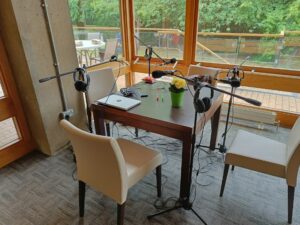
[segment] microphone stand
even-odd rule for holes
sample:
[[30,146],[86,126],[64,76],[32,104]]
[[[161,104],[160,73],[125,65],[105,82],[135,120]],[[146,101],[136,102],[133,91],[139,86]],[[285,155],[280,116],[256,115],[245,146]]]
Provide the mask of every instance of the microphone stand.
[[150,45],[145,44],[142,40],[135,35],[134,36],[135,38],[144,45],[148,47],[146,48],[145,53],[145,58],[147,59],[148,65],[148,76],[151,81],[150,80],[151,84],[153,82],[151,76],[151,64],[152,54],[153,54],[159,58],[163,63],[165,63],[167,62],[154,51],[152,46]]
[[[91,133],[92,133],[92,127],[91,120],[92,122],[91,116],[91,112],[89,106],[90,104],[88,94],[88,89],[85,93],[84,91],[84,98],[86,102],[87,108],[86,106],[86,111],[88,122],[88,128]],[[70,75],[77,72],[77,69],[71,71],[59,74],[55,76],[50,76],[39,80],[39,83],[43,83],[59,77],[59,78],[68,75]],[[113,57],[110,60],[104,61],[100,63],[86,67],[84,64],[83,67],[84,69],[88,69],[101,65],[112,62],[116,62],[118,61],[117,58]],[[63,118],[69,119],[70,116],[74,113],[73,110],[65,111],[60,113],[59,116],[60,119],[65,119]]]
[[[197,121],[198,113],[196,109],[195,110],[193,129],[192,138],[190,160],[189,172],[188,183],[188,191],[187,198],[183,199],[179,199],[178,202],[179,204],[173,207],[163,211],[147,216],[148,220],[156,216],[164,214],[180,208],[182,208],[186,210],[191,210],[201,222],[205,225],[207,225],[207,224],[204,220],[192,207],[192,202],[190,202],[191,191],[192,183],[193,163],[194,159],[195,149],[196,133]],[[186,80],[188,83],[192,83],[196,92],[201,90],[201,88],[206,87],[216,91],[230,95],[241,99],[251,104],[257,105],[261,105],[261,102],[258,101],[253,99],[246,98],[242,96],[237,95],[212,86],[210,84],[198,81],[197,79],[193,79],[193,80],[180,76],[173,74],[170,75]]]
[[[229,79],[228,80],[229,85],[230,83],[231,89],[231,93],[228,105],[228,107],[225,124],[225,129],[223,135],[222,134],[223,139],[223,143],[221,144],[219,144],[219,148],[218,148],[220,153],[226,153],[227,149],[226,145],[226,141],[228,129],[229,119],[234,96],[233,95],[235,91],[240,85],[241,80],[245,77],[243,76],[241,79],[239,76],[239,69],[250,57],[251,56],[247,56],[239,65],[234,67],[232,71],[233,76]],[[230,70],[227,72],[230,73]],[[222,82],[221,79],[220,81]],[[228,74],[227,75],[228,77]]]
[[235,89],[238,87],[235,87],[231,82],[230,86],[231,84],[231,92],[230,92],[231,94],[229,100],[227,113],[226,118],[225,125],[225,129],[223,135],[222,134],[223,139],[223,143],[221,144],[219,144],[219,152],[222,153],[226,153],[227,149],[226,144],[226,140],[228,129],[229,119],[232,105],[233,99],[234,98],[233,95],[235,91]]

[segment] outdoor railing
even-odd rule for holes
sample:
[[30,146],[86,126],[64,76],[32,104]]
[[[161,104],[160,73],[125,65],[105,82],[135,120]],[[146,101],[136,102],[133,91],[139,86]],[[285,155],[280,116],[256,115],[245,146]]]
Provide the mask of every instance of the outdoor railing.
[[[251,66],[266,67],[285,69],[300,70],[300,31],[286,31],[279,34],[265,34],[243,33],[225,33],[203,32],[198,32],[196,55],[196,61],[202,61],[227,64],[237,64],[243,60],[247,56],[251,57],[247,64]],[[135,28],[141,40],[148,45],[152,45],[161,56],[167,58],[174,57],[180,59],[183,57],[183,44],[185,35],[183,31],[176,29],[152,28]],[[86,38],[88,32],[100,32],[104,40],[110,38],[121,38],[120,32],[120,28],[114,27],[102,27],[90,26],[80,27],[74,26],[74,31],[75,39],[82,39]],[[137,51],[138,55],[144,55],[145,46],[137,42]]]

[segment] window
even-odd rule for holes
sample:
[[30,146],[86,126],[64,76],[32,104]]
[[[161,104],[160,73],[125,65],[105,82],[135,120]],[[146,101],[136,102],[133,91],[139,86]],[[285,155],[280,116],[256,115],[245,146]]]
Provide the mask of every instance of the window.
[[[139,0],[134,0],[135,26],[135,31],[136,55],[141,56],[145,55],[146,46],[150,45],[159,56],[163,58],[170,58],[183,59],[183,52],[185,17],[185,0],[179,0],[175,1],[171,0],[153,0],[149,1]],[[157,56],[151,55],[155,58]]]
[[87,64],[85,65],[95,64],[109,59],[113,55],[123,56],[122,47],[122,39],[120,25],[120,21],[119,0],[69,0],[69,5],[75,41],[79,64]]
[[299,1],[295,0],[289,1],[247,0],[246,1],[236,0],[219,0],[215,1],[205,0],[199,0],[199,10],[198,31],[196,53],[196,61],[229,64],[240,64],[248,55],[250,58],[244,65],[251,66],[296,70],[300,70],[300,12]]
[[3,97],[4,97],[4,92],[1,82],[0,83],[0,98]]
[[0,137],[1,135],[0,144],[0,150],[4,149],[4,147],[6,147],[20,140],[20,136],[18,132],[17,125],[14,118],[10,118],[0,122]]

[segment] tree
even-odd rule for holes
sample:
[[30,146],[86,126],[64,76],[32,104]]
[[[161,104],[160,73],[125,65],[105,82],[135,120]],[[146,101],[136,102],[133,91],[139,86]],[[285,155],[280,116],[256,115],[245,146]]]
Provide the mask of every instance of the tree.
[[[214,1],[208,0],[201,0],[199,3],[199,31],[222,32],[255,33],[278,33],[285,30],[300,30],[300,0],[218,0]],[[185,22],[185,0],[152,0],[148,1],[142,0],[134,0],[134,12],[139,21],[141,27],[174,28],[184,30]],[[120,27],[119,0],[69,0],[70,12],[73,24],[85,23],[91,25],[111,27]]]

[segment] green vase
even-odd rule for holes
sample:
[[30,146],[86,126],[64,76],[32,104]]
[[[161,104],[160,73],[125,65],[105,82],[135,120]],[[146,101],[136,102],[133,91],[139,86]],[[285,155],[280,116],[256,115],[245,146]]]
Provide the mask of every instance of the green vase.
[[184,92],[177,93],[173,92],[170,92],[171,94],[172,107],[173,107],[177,108],[182,107],[183,103],[184,96]]

